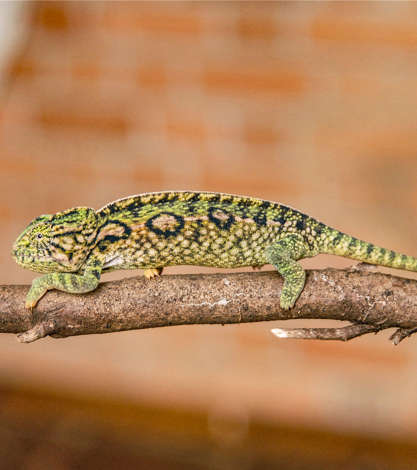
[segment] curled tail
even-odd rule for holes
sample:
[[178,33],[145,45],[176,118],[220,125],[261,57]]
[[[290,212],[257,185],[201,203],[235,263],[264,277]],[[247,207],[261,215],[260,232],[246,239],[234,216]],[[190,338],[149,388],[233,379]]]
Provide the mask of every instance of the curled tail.
[[400,269],[417,272],[417,258],[403,254],[377,246],[371,243],[363,241],[334,229],[326,227],[325,232],[326,236],[320,239],[319,246],[320,253],[332,254],[349,258],[368,263],[387,267]]

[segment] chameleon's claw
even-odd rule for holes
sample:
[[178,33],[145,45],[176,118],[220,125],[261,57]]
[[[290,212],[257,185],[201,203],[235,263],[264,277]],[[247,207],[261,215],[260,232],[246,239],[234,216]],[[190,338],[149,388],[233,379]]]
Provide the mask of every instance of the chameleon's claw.
[[39,299],[31,299],[27,298],[25,302],[25,308],[30,309],[28,310],[32,311],[34,307],[35,307],[38,302]]
[[255,270],[261,270],[264,265],[256,265],[252,266],[252,269]]
[[151,268],[149,269],[145,269],[143,275],[148,279],[155,278],[153,277],[159,276],[162,274],[163,268]]
[[27,295],[25,303],[25,307],[31,310],[36,306],[39,301],[46,293],[49,289],[48,283],[46,281],[46,276],[42,276],[34,279]]

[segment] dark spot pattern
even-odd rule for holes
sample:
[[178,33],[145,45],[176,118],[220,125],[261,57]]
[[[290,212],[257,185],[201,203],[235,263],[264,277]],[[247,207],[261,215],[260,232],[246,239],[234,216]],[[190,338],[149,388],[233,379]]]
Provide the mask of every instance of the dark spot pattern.
[[301,216],[301,218],[296,221],[296,226],[297,230],[301,231],[305,230],[306,226],[306,215],[305,217],[302,213]]
[[100,252],[104,252],[108,246],[108,245],[118,241],[124,239],[128,238],[131,233],[131,228],[126,224],[120,220],[116,220],[110,219],[101,226],[96,235],[95,240],[102,229],[103,230],[106,226],[111,225],[117,225],[123,228],[123,232],[119,235],[110,234],[105,236],[98,244],[98,248]]
[[193,193],[192,196],[187,199],[187,202],[194,203],[196,203],[200,201],[200,198],[198,193]]
[[55,224],[57,224],[65,222],[70,222],[79,218],[79,209],[73,209],[68,211],[60,213],[54,215],[51,222]]
[[49,246],[51,246],[57,249],[57,250],[64,251],[62,247],[58,244],[54,242],[50,241],[49,242]]
[[[107,206],[107,210],[110,215],[113,215],[119,212],[120,211],[120,207],[116,204],[114,203]],[[136,201],[129,205],[128,205],[126,209],[130,211],[134,212],[135,206],[137,205]]]
[[265,211],[270,208],[271,204],[269,201],[262,201],[262,202],[259,206],[259,207],[261,210],[265,210]]
[[265,212],[263,211],[261,211],[257,213],[257,214],[253,216],[253,220],[260,226],[265,226],[267,223],[267,216]]
[[84,233],[83,232],[83,229],[81,228],[77,230],[70,230],[63,232],[60,233],[61,238],[62,237],[71,236]]
[[228,230],[235,220],[234,216],[230,213],[223,209],[215,207],[210,207],[207,213],[209,221],[213,222],[219,229],[224,230]]
[[252,218],[252,215],[249,209],[248,205],[246,205],[242,203],[241,203],[236,206],[235,207],[234,211],[243,219],[250,218]]
[[288,219],[288,215],[289,217],[290,212],[292,212],[290,208],[281,205],[279,208],[279,210],[278,215],[274,216],[272,220],[276,222],[279,222],[282,226]]
[[355,248],[357,244],[358,240],[356,238],[352,237],[349,243],[348,248],[351,249]]
[[338,244],[342,238],[343,238],[344,234],[340,232],[338,232],[336,236],[332,239],[332,243],[334,246]]
[[[172,212],[161,212],[156,215],[148,219],[145,224],[148,229],[158,235],[166,237],[174,236],[180,233],[184,226],[184,218]],[[170,227],[165,229],[161,229],[161,228],[154,225],[154,221],[164,215],[171,217],[175,219],[176,223],[175,225],[170,225]]]
[[98,280],[100,279],[101,275],[100,270],[96,269],[92,269],[94,270],[91,270],[91,274]]
[[282,226],[286,221],[286,220],[284,216],[279,216],[272,219],[276,222],[279,222]]

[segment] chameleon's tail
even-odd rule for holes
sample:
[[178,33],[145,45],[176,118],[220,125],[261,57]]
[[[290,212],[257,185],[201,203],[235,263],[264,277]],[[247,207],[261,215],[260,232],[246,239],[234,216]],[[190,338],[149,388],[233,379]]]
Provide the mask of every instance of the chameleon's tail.
[[320,247],[320,253],[332,254],[349,258],[368,263],[394,268],[417,272],[417,258],[386,249],[364,241],[343,233],[337,230],[329,228],[326,237],[321,238]]

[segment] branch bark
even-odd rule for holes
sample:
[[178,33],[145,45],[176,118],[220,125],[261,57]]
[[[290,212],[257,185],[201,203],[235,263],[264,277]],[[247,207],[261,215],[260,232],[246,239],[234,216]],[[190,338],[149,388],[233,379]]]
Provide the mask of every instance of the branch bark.
[[96,291],[82,295],[74,295],[56,291],[48,292],[32,312],[24,308],[24,300],[29,286],[0,286],[0,333],[17,333],[19,341],[28,343],[48,335],[56,337],[115,332],[125,330],[192,324],[224,324],[295,319],[329,319],[347,321],[353,325],[340,328],[280,328],[273,331],[278,337],[312,339],[326,339],[347,340],[360,335],[388,328],[397,328],[391,339],[396,344],[417,331],[417,281],[364,270],[346,270],[327,269],[308,271],[306,285],[294,308],[288,311],[281,310],[278,303],[283,280],[275,271],[255,273],[226,273],[203,275],[166,275],[150,280],[141,277],[129,278],[118,281],[102,283]]

